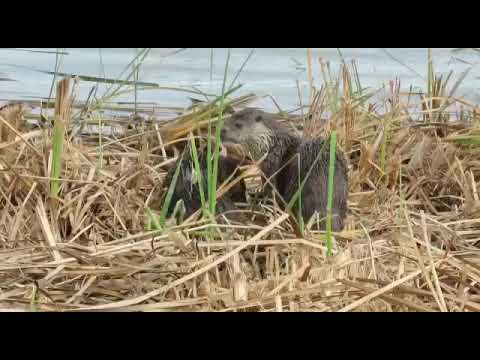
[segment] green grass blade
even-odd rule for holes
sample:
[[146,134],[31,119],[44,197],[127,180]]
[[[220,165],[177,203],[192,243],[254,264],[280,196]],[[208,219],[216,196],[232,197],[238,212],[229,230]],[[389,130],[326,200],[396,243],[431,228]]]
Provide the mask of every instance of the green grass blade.
[[102,48],[99,48],[99,63],[100,67],[99,74],[102,75],[102,79],[106,79],[105,67],[103,63],[103,59]]
[[192,157],[194,164],[195,172],[199,189],[202,208],[205,212],[206,207],[205,192],[204,194],[203,183],[203,175],[200,166],[199,162],[198,153],[193,135],[192,133],[190,138]]
[[[61,54],[58,48],[57,50],[55,62],[55,71],[56,73],[59,69],[60,68]],[[56,81],[56,75],[54,75],[51,85],[48,98],[48,102],[52,101],[51,100],[51,98]]]
[[[332,218],[333,189],[334,174],[335,170],[336,152],[336,133],[337,132],[333,131],[330,137],[329,167],[328,183],[327,206],[327,214],[326,225],[327,235],[326,239],[328,254],[331,255],[332,244],[331,243],[331,224]],[[323,148],[319,150],[317,155],[312,165],[304,178],[299,186],[299,188],[289,201],[287,205],[287,211],[291,211],[293,206],[300,196],[306,181],[307,181],[313,169],[319,160],[322,155],[323,157],[325,149]],[[326,146],[328,142],[324,142],[324,146]]]
[[[138,113],[137,105],[138,101],[138,85],[139,71],[139,67],[137,67],[135,72],[134,73],[134,114],[137,115]],[[138,55],[138,48],[136,48],[136,52]]]
[[337,48],[337,51],[342,63],[345,64],[345,60],[341,51],[340,48]]
[[433,60],[431,56],[431,49],[429,48],[427,52],[427,95],[429,98],[433,96],[433,85],[434,75],[433,64]]
[[413,68],[407,64],[403,62],[397,58],[393,56],[390,52],[383,48],[381,48],[382,51],[393,60],[403,66],[410,71],[415,74],[422,79],[425,80],[425,77]]
[[[133,70],[126,76],[126,80],[127,80],[132,77],[136,67],[140,63],[136,61],[141,57],[142,57],[142,62],[148,54],[150,50],[150,49],[145,48],[138,52],[136,56],[129,62],[122,72],[118,75],[117,80],[121,79],[122,77],[127,71],[130,67],[133,67]],[[103,96],[104,97],[108,96],[108,95],[115,84],[111,84],[109,88],[106,91]],[[113,94],[117,91],[112,91]]]
[[461,73],[459,77],[452,88],[451,89],[449,93],[449,97],[453,97],[455,93],[458,89],[460,85],[472,69],[472,67],[468,68],[468,69]]
[[239,89],[244,85],[240,84],[230,89],[229,90],[224,92],[225,93],[221,95],[214,99],[212,103],[212,106],[216,105],[219,102],[221,102],[229,96],[234,92]]
[[179,173],[181,168],[181,161],[178,161],[178,163],[173,177],[168,189],[167,194],[165,198],[164,203],[161,210],[160,217],[158,221],[158,224],[161,229],[165,223],[166,215],[170,206],[171,201],[173,194],[178,178]]
[[357,66],[355,61],[353,60],[352,59],[351,64],[354,76],[354,78],[356,86],[356,93],[361,94],[363,93],[363,89],[361,85],[360,79]]
[[56,98],[57,96],[55,107],[55,119],[53,131],[52,146],[52,152],[51,175],[52,180],[50,183],[50,193],[52,197],[56,197],[59,195],[60,187],[60,181],[63,157],[63,149],[66,126],[68,120],[71,101],[69,92],[70,90],[70,79],[66,78],[58,83]]
[[329,166],[328,181],[327,208],[326,231],[326,243],[328,256],[332,254],[332,234],[331,236],[332,228],[332,210],[333,202],[334,180],[335,169],[336,153],[336,133],[337,132],[333,131],[330,137],[330,151]]
[[446,141],[453,142],[460,145],[476,147],[480,146],[480,135],[455,135],[449,137],[445,139]]
[[146,210],[147,214],[147,218],[146,231],[159,230],[163,229],[160,223],[158,215],[154,214],[147,206]]
[[212,208],[211,204],[211,200],[212,178],[212,160],[211,162],[212,156],[212,143],[211,139],[212,135],[212,122],[210,116],[209,119],[208,127],[207,152],[207,177],[208,195],[209,211],[211,212]]
[[0,50],[6,50],[24,52],[34,53],[49,54],[53,54],[68,55],[68,53],[66,52],[51,51],[43,50],[34,50],[18,48],[0,48]]
[[253,54],[255,50],[255,48],[253,48],[249,53],[248,55],[242,64],[240,68],[234,77],[228,88],[229,89],[231,89],[233,86],[235,82],[243,70],[246,65]]
[[212,47],[210,50],[210,82],[212,82],[213,78],[213,56],[214,50]]
[[[87,82],[105,83],[108,84],[128,85],[135,86],[135,85],[142,86],[157,88],[161,86],[157,83],[145,82],[132,81],[116,79],[101,77],[82,75],[71,73],[66,73],[55,71],[49,71],[37,69],[31,69],[31,70],[42,73],[59,77],[68,77],[77,78],[80,80]],[[133,73],[135,78],[136,72]]]
[[223,126],[223,115],[225,95],[225,90],[229,64],[230,58],[230,48],[227,54],[222,90],[222,94],[220,100],[220,107],[219,120],[216,125],[215,146],[213,164],[213,171],[212,173],[209,191],[210,207],[210,211],[213,216],[215,215],[216,199],[216,193],[218,170],[218,162],[219,154],[221,143],[221,130]]
[[324,155],[324,153],[323,153],[325,149],[323,148],[327,143],[325,142],[322,147],[322,149],[319,150],[317,155],[312,165],[308,171],[305,177],[302,181],[298,189],[289,201],[287,205],[287,210],[290,211],[294,205],[303,190],[303,188],[310,175],[313,170],[314,166],[319,162],[320,157]]

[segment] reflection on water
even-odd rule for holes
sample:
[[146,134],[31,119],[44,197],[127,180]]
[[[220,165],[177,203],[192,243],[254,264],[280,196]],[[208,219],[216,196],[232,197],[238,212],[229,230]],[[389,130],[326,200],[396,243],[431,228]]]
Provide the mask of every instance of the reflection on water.
[[[259,95],[271,94],[280,106],[288,111],[299,106],[299,91],[304,104],[308,99],[308,86],[306,66],[307,50],[299,48],[261,49],[256,49],[238,78],[243,87],[236,94],[255,93]],[[152,49],[142,65],[139,76],[140,81],[153,82],[170,87],[193,87],[204,92],[217,94],[221,92],[227,49],[214,49],[198,48],[184,50],[169,56],[175,49]],[[390,49],[365,48],[361,49],[339,49],[345,61],[355,60],[363,87],[376,87],[399,76],[403,88],[408,89],[409,85],[425,88],[427,61],[427,49],[412,48]],[[12,79],[16,81],[0,81],[0,99],[29,99],[49,96],[52,76],[31,69],[54,71],[56,55],[48,52],[56,49],[34,49],[38,52],[21,51],[12,49],[0,49],[0,78]],[[68,48],[60,60],[59,71],[84,75],[116,78],[134,58],[137,49]],[[452,52],[452,49],[432,49],[436,72],[447,73],[452,69],[456,77],[471,66],[470,72],[458,90],[456,94],[474,102],[480,102],[480,93],[478,89],[478,63],[480,54],[474,51]],[[148,90],[139,92],[138,102],[152,102],[162,106],[189,106],[188,93],[165,90]],[[312,49],[313,61],[313,76],[316,86],[321,84],[319,58],[330,61],[334,70],[338,67],[340,56],[338,49]],[[228,82],[232,81],[251,49],[231,49],[230,67]],[[94,83],[81,82],[77,91],[77,100],[85,99]],[[129,102],[133,101],[133,94],[126,94],[114,100]],[[270,101],[263,106],[274,107]],[[99,89],[100,96],[105,87]]]

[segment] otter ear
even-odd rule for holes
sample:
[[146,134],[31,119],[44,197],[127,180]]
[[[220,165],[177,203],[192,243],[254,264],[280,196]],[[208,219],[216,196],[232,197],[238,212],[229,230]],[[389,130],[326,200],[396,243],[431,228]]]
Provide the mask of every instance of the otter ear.
[[255,119],[256,122],[261,122],[262,118],[262,116],[261,115],[257,115]]

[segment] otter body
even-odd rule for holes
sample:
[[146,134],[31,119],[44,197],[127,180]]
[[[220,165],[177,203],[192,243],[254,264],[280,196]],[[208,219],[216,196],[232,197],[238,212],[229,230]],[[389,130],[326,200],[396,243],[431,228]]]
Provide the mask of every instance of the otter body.
[[[180,160],[180,168],[177,180],[167,214],[169,217],[179,199],[184,201],[185,208],[185,215],[188,217],[196,211],[201,208],[201,203],[200,188],[196,178],[195,167],[193,159],[191,155],[191,149],[189,144],[184,150],[180,158],[169,170],[165,179],[164,183],[168,190],[179,162]],[[246,202],[246,188],[245,183],[241,181],[221,197],[217,201],[217,213],[221,213],[235,209],[234,202]],[[219,156],[217,186],[219,186],[230,177],[241,164],[241,160],[232,157],[224,156]],[[202,173],[202,187],[206,201],[208,201],[207,156],[207,149],[203,148],[198,150],[198,157],[200,169]]]
[[[328,141],[321,139],[304,140],[295,134],[285,125],[278,121],[275,116],[257,109],[247,109],[238,112],[225,121],[222,131],[222,141],[242,144],[256,162],[264,157],[260,165],[261,170],[287,203],[292,199],[309,170],[314,165],[312,170],[304,185],[301,196],[302,216],[306,222],[318,211],[320,221],[319,224],[321,229],[325,229],[325,220],[327,212],[328,175],[329,159],[329,146]],[[343,155],[337,149],[334,182],[332,229],[339,232],[343,228],[347,210],[348,186],[348,173]],[[297,200],[293,209],[297,208]],[[271,189],[267,188],[267,192],[271,192]],[[318,155],[319,159],[314,163]]]

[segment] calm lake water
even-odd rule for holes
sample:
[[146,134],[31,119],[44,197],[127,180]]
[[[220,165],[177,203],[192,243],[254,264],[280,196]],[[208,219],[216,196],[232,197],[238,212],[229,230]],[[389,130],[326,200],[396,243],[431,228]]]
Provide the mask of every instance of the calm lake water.
[[[299,106],[297,81],[304,101],[308,100],[308,89],[306,65],[307,48],[256,48],[237,81],[244,86],[235,95],[254,92],[259,95],[271,94],[284,110],[290,110]],[[227,49],[213,49],[213,65],[211,66],[211,49],[205,48],[183,49],[172,55],[177,49],[152,49],[142,65],[139,76],[139,81],[151,82],[170,87],[193,87],[208,93],[221,93]],[[380,49],[375,48],[341,48],[341,52],[346,61],[355,58],[362,86],[377,87],[399,76],[403,89],[408,89],[410,85],[425,88],[426,79],[427,49],[409,48]],[[4,49],[0,50],[0,78],[14,81],[0,81],[0,99],[38,99],[49,95],[52,76],[34,70],[54,71],[56,54],[47,52],[56,49],[30,49],[38,52],[30,52],[25,49]],[[135,56],[136,49],[120,48],[68,48],[63,50],[68,54],[61,56],[60,72],[111,78],[117,78]],[[455,79],[465,70],[472,68],[455,95],[480,104],[480,93],[478,86],[480,52],[465,50],[458,52],[446,49],[432,49],[436,72],[447,73],[453,69]],[[168,90],[146,90],[138,93],[138,102],[150,102],[163,106],[186,106],[190,104],[188,97],[193,95],[187,93]],[[316,48],[312,50],[313,60],[313,76],[316,84],[321,85],[319,58],[330,61],[335,70],[340,61],[338,49],[324,49]],[[229,71],[230,82],[252,49],[233,48],[231,52]],[[85,99],[94,83],[82,81],[76,94],[78,100]],[[114,100],[130,102],[134,100],[133,94],[127,94]],[[268,101],[261,106],[273,109],[273,104]]]

